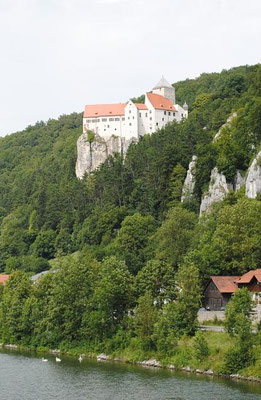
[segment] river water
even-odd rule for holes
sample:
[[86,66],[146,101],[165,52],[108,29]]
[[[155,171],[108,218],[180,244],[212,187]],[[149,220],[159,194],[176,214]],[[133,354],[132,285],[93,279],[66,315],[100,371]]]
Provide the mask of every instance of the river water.
[[47,400],[51,399],[72,400],[176,400],[261,400],[261,385],[242,382],[236,382],[224,379],[198,376],[190,374],[174,372],[160,369],[146,368],[124,364],[92,361],[93,360],[85,360],[81,363],[76,358],[62,357],[61,363],[55,363],[55,356],[47,355],[48,362],[42,362],[41,357],[31,353],[9,352],[0,351],[0,400]]

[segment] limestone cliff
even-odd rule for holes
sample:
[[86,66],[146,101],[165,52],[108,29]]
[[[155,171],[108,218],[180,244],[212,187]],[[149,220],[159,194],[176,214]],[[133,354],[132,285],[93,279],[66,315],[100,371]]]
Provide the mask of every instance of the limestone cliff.
[[214,203],[223,200],[231,189],[232,189],[232,185],[228,184],[226,180],[226,177],[221,173],[219,173],[217,168],[215,167],[211,172],[211,176],[209,185],[208,192],[204,194],[201,204],[200,209],[200,215],[205,212],[209,212],[211,209]]
[[103,138],[96,134],[92,140],[88,140],[87,133],[83,133],[78,139],[77,144],[77,151],[76,174],[77,178],[82,179],[85,173],[88,173],[96,169],[111,155],[118,153],[125,155],[128,147],[133,140],[127,140],[118,136],[110,136]]
[[181,203],[182,202],[186,201],[184,200],[189,200],[193,195],[195,183],[195,172],[196,166],[197,156],[193,155],[192,160],[189,164],[189,166],[186,177],[184,183],[182,191]]
[[250,198],[256,198],[259,193],[261,193],[261,151],[260,151],[255,158],[252,163],[249,169],[246,181],[246,196]]

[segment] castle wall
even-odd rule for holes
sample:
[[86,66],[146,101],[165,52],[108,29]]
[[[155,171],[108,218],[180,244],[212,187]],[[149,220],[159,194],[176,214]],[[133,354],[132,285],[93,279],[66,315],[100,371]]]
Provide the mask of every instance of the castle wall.
[[83,132],[86,132],[88,130],[92,130],[96,134],[100,136],[105,138],[113,135],[121,137],[125,135],[126,125],[125,116],[105,116],[97,118],[83,118]]

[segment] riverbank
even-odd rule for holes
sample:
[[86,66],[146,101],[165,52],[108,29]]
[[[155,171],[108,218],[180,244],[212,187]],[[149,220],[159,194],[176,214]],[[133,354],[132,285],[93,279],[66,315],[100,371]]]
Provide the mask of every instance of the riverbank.
[[9,344],[0,344],[1,348],[13,350],[33,351],[37,353],[68,355],[78,357],[80,355],[87,358],[96,359],[102,362],[109,361],[116,362],[129,363],[146,367],[163,368],[181,371],[188,373],[200,374],[212,376],[221,376],[231,379],[244,380],[254,382],[261,383],[261,345],[256,343],[255,348],[256,359],[254,364],[234,374],[227,375],[222,372],[222,366],[225,353],[233,346],[234,341],[228,334],[221,332],[204,332],[204,336],[207,341],[209,349],[209,355],[203,360],[198,360],[194,352],[193,345],[193,338],[184,337],[178,341],[174,355],[170,356],[153,351],[144,351],[140,346],[137,340],[133,339],[127,347],[123,349],[116,349],[110,352],[108,344],[95,349],[85,345],[75,347],[63,344],[58,349],[49,349],[45,347],[38,347]]

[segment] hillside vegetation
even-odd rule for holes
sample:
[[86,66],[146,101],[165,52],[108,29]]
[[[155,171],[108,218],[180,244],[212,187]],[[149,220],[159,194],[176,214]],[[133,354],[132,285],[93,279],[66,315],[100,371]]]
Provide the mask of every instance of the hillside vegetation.
[[[237,170],[245,172],[261,144],[261,65],[240,67],[219,73],[203,74],[197,79],[175,83],[177,101],[182,104],[186,99],[190,111],[188,120],[179,124],[174,123],[151,135],[147,135],[129,147],[125,160],[119,155],[110,158],[97,170],[80,181],[75,178],[76,142],[82,130],[82,115],[73,114],[31,126],[22,131],[0,139],[0,272],[14,273],[2,295],[0,311],[0,335],[5,342],[23,343],[38,346],[51,346],[88,344],[89,348],[103,350],[106,343],[108,351],[133,346],[137,348],[172,354],[177,347],[177,340],[183,335],[194,335],[196,328],[196,317],[203,285],[211,274],[239,274],[261,266],[261,201],[246,199],[243,191],[230,194],[207,215],[200,219],[198,215],[202,193],[207,189],[211,170],[215,166],[226,175],[228,181],[233,181]],[[194,196],[188,201],[180,203],[181,192],[189,162],[194,154],[198,156]],[[32,285],[29,276],[52,266],[55,272],[42,278],[36,285]],[[212,142],[215,134],[233,112],[238,112],[231,125],[225,129],[218,141]]]

